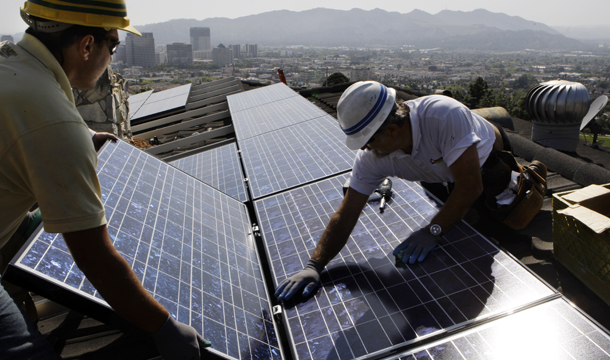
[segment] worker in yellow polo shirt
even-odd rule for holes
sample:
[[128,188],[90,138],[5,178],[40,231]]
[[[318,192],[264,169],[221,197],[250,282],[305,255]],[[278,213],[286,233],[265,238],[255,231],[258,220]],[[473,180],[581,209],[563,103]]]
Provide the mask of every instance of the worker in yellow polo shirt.
[[[61,233],[77,265],[117,313],[136,326],[152,335],[163,359],[200,359],[200,346],[210,346],[192,327],[178,322],[144,289],[127,263],[114,248],[108,234],[96,168],[97,158],[94,143],[98,146],[108,137],[92,135],[74,105],[72,88],[91,89],[108,65],[119,43],[118,29],[141,35],[138,31],[129,25],[124,0],[86,0],[72,1],[50,0],[27,0],[20,12],[29,27],[20,43],[0,42],[0,154],[0,247],[4,247],[34,203],[38,203],[46,232]],[[39,334],[35,325],[26,320],[6,291],[0,286],[0,359],[50,359],[59,358]]]

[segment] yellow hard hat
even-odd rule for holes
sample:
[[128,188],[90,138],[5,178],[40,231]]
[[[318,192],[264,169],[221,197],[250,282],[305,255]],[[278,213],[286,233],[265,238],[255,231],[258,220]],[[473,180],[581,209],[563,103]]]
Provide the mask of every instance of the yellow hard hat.
[[21,10],[22,16],[31,27],[33,22],[29,21],[26,14],[37,17],[61,23],[94,27],[100,27],[108,29],[116,29],[123,30],[141,36],[140,32],[130,25],[130,21],[127,15],[125,0],[27,0]]

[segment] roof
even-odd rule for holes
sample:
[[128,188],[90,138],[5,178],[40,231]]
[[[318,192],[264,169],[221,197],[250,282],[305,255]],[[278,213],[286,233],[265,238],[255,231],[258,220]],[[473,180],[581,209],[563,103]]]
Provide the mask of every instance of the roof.
[[[525,229],[517,231],[504,227],[491,226],[479,223],[475,226],[477,230],[500,246],[603,326],[610,329],[610,307],[552,257],[552,194],[592,184],[610,183],[610,155],[605,148],[595,149],[581,142],[575,153],[567,154],[531,142],[531,123],[513,117],[514,130],[506,129],[520,164],[527,164],[536,159],[546,164],[549,170],[547,181],[548,188],[542,209]],[[147,121],[133,126],[134,133],[145,139],[158,138],[160,145],[146,151],[169,162],[178,160],[184,156],[215,148],[213,144],[222,145],[234,141],[235,134],[232,129],[231,115],[226,104],[227,94],[240,92],[257,86],[232,79],[219,83],[210,83],[200,87],[193,87],[185,106],[175,112],[149,116]],[[103,359],[111,357],[119,359],[147,359],[156,355],[148,337],[131,330],[122,331],[71,311],[40,320],[38,326],[64,358]],[[300,94],[329,114],[336,117],[336,105],[342,93],[349,84],[342,84],[333,87],[301,90]],[[407,100],[423,95],[398,88],[397,98]],[[215,134],[198,138],[202,131]],[[223,131],[217,129],[231,127]],[[54,315],[58,311],[49,311]]]

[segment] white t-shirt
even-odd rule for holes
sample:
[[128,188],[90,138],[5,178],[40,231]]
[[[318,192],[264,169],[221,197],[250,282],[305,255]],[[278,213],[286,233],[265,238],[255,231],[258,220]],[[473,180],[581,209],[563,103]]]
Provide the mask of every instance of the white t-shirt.
[[476,143],[481,167],[491,152],[496,138],[493,125],[483,118],[472,112],[464,105],[452,98],[440,95],[431,95],[408,101],[413,140],[413,149],[410,155],[400,150],[394,152],[383,158],[378,158],[370,151],[359,150],[356,157],[349,186],[363,194],[371,194],[386,177],[393,176],[412,181],[421,181],[433,183],[453,182],[454,180],[449,168],[462,154],[471,145]]

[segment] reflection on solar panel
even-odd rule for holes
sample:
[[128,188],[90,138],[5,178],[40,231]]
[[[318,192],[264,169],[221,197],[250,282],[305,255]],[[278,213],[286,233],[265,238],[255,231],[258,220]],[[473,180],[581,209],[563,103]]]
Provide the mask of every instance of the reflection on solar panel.
[[265,133],[319,117],[327,116],[327,113],[300,96],[295,96],[266,104],[251,108],[238,112],[232,112],[232,117],[237,139],[242,140]]
[[191,84],[181,86],[159,92],[155,92],[147,98],[143,104],[137,109],[137,112],[130,108],[130,120],[136,120],[151,115],[171,110],[185,106],[188,100],[191,87]]
[[261,88],[252,90],[234,95],[228,96],[227,99],[231,113],[233,114],[246,109],[277,101],[280,100],[300,95],[282,83],[278,83],[270,86],[266,86]]
[[593,360],[610,358],[610,337],[589,321],[571,306],[561,299],[557,299],[550,302],[477,328],[472,331],[461,333],[454,337],[449,341],[444,340],[437,344],[429,346],[424,349],[417,349],[395,359],[405,360],[424,359],[450,359],[454,360],[463,359],[468,360],[491,359],[566,359]]
[[[181,322],[192,325],[200,334],[212,341],[215,350],[233,359],[280,359],[281,355],[269,309],[269,301],[261,273],[259,260],[251,233],[247,211],[243,204],[145,153],[123,142],[108,145],[99,153],[98,170],[110,235],[116,248],[132,267],[145,288]],[[39,232],[8,272],[19,277],[29,276],[28,283],[32,284],[34,279],[45,278],[47,289],[58,296],[67,293],[80,295],[76,302],[90,302],[107,306],[98,293],[75,265],[60,235]]]
[[[347,245],[322,274],[322,285],[312,298],[285,305],[285,315],[298,359],[337,359],[366,358],[395,346],[418,342],[422,339],[477,320],[511,310],[553,295],[553,291],[468,226],[461,224],[446,235],[444,241],[430,253],[424,262],[404,268],[397,268],[391,252],[411,232],[428,223],[437,210],[418,184],[392,178],[394,195],[383,214],[374,206],[366,207]],[[342,200],[342,186],[346,176],[339,176],[256,201],[255,206],[270,260],[275,284],[296,273],[304,267],[332,214]]]
[[230,144],[221,147],[190,156],[182,159],[171,162],[169,164],[178,168],[192,176],[236,199],[243,202],[249,201],[247,196],[243,180],[243,175],[237,152],[237,148],[235,144]]
[[240,145],[253,200],[260,197],[315,180],[351,169],[356,152],[348,149],[344,143],[345,136],[337,124],[335,119],[328,115],[322,117],[251,138],[240,141]]

